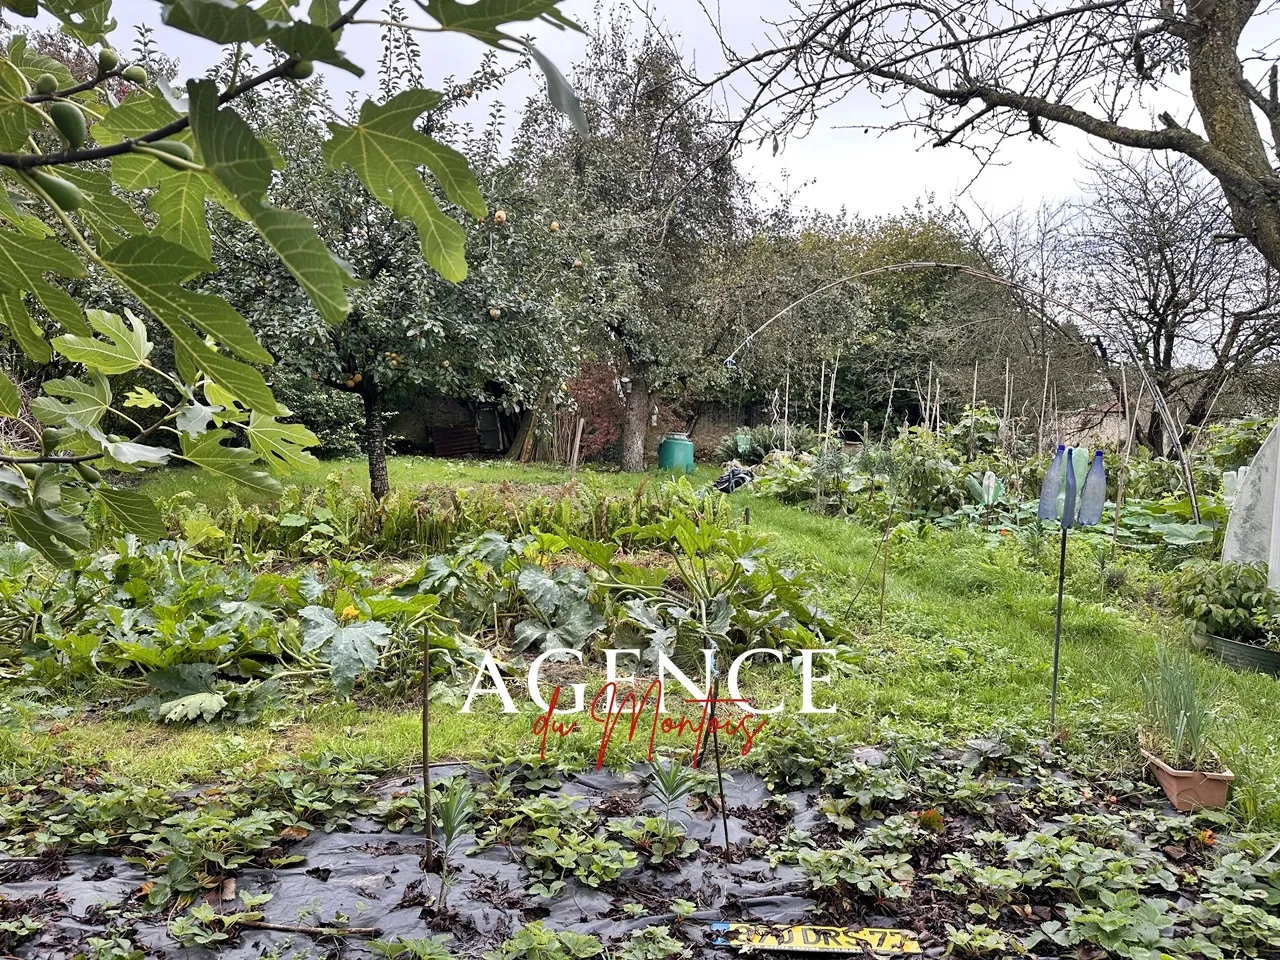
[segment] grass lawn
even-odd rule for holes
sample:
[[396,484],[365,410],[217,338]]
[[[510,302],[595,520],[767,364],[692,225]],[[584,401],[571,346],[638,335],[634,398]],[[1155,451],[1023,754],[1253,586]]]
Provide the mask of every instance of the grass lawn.
[[[861,639],[862,662],[819,693],[819,702],[836,704],[836,714],[812,719],[814,727],[876,743],[895,730],[947,741],[1011,727],[1047,734],[1055,586],[1047,557],[1039,570],[1020,561],[1014,545],[991,550],[980,538],[939,533],[892,544],[882,627],[879,612],[879,564],[873,562],[879,533],[772,501],[738,494],[755,527],[771,534],[771,550],[815,575],[826,610],[846,613]],[[117,714],[101,720],[72,720],[58,736],[37,735],[34,748],[59,751],[74,765],[103,760],[135,776],[162,778],[182,772],[211,779],[241,763],[268,763],[313,747],[376,758],[385,767],[408,767],[420,757],[420,726],[415,708],[363,707],[350,703],[322,702],[269,713],[254,726],[168,728]],[[1059,725],[1071,752],[1113,769],[1139,771],[1133,738],[1141,705],[1141,677],[1154,666],[1158,644],[1177,638],[1174,622],[1143,605],[1100,597],[1089,555],[1073,551],[1062,653]],[[1280,719],[1280,683],[1266,676],[1237,673],[1204,656],[1199,668],[1220,690],[1224,752],[1242,778],[1238,795],[1250,815],[1280,823],[1273,798],[1280,797],[1280,762],[1273,734]],[[532,711],[520,719],[485,712],[460,717],[457,699],[433,705],[432,752],[437,759],[473,759],[494,751],[537,750]],[[395,458],[390,467],[393,486],[511,482],[547,484],[565,481],[565,471],[500,462],[452,462],[421,458]],[[214,503],[230,488],[203,474],[168,471],[147,482],[147,491],[160,498],[188,488],[203,501]],[[773,704],[779,695],[798,698],[798,683],[789,666],[756,673],[746,692]],[[296,481],[319,485],[334,469],[364,478],[363,463],[326,464]],[[641,479],[635,475],[582,471],[583,479],[629,490]],[[599,729],[590,727],[568,741],[593,755]],[[700,467],[695,482],[713,479],[715,468]]]
[[[562,484],[568,480],[567,470],[502,460],[450,460],[430,457],[405,456],[388,458],[388,471],[392,490],[440,484],[463,486],[509,482],[527,484]],[[245,503],[266,502],[269,498],[237,484],[228,478],[191,467],[150,472],[140,488],[159,501],[187,491],[202,502],[215,503],[233,494]],[[367,462],[361,458],[321,462],[313,469],[290,474],[286,483],[305,488],[322,487],[331,475],[342,476],[355,486],[368,487]],[[582,468],[577,475],[585,482],[595,482],[617,490],[632,489],[645,475]],[[712,479],[720,472],[714,467],[702,464],[694,474],[695,481],[701,482]]]

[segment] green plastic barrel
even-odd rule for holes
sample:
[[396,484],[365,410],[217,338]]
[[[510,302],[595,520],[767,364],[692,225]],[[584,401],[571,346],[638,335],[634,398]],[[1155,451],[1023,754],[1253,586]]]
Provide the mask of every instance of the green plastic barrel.
[[658,471],[671,472],[691,473],[694,469],[694,443],[683,433],[670,433],[662,440],[658,448]]

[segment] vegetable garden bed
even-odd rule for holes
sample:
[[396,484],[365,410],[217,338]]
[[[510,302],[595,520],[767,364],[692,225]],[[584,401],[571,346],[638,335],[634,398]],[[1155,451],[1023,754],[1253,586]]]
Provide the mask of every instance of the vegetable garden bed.
[[248,773],[221,787],[144,788],[97,777],[67,783],[59,776],[11,789],[1,802],[4,952],[23,957],[119,958],[181,953],[178,945],[214,947],[225,957],[368,955],[416,957],[563,958],[611,955],[621,959],[730,956],[734,948],[712,944],[715,921],[749,921],[899,928],[913,934],[927,956],[1028,954],[1037,957],[1280,956],[1280,863],[1270,837],[1214,834],[1222,818],[1174,814],[1147,784],[1091,777],[1061,767],[1045,746],[1014,736],[976,740],[950,751],[902,741],[877,749],[857,748],[797,727],[773,738],[727,785],[728,852],[709,776],[686,771],[680,800],[643,765],[620,771],[577,769],[575,761],[503,758],[489,765],[432,769],[436,805],[465,782],[475,791],[465,823],[450,830],[443,903],[439,873],[424,874],[421,791],[412,777],[376,780],[357,763],[310,757],[291,770]]

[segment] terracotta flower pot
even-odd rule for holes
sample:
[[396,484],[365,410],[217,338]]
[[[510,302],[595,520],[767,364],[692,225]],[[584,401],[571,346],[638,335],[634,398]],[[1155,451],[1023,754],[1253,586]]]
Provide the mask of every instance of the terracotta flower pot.
[[1144,748],[1140,749],[1157,781],[1176,810],[1184,812],[1200,809],[1217,809],[1226,806],[1229,785],[1235,776],[1229,769],[1221,772],[1208,772],[1175,769]]

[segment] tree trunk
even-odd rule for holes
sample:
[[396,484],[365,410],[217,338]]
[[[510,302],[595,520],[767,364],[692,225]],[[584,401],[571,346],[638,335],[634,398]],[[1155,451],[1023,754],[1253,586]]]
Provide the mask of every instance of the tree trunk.
[[364,406],[366,454],[368,462],[371,493],[375,500],[380,501],[389,493],[389,482],[387,466],[385,440],[383,426],[380,388],[376,383],[366,380],[361,386],[361,394]]
[[1271,266],[1280,270],[1280,206],[1275,195],[1275,174],[1251,104],[1243,89],[1238,49],[1242,31],[1256,5],[1248,0],[1225,0],[1207,5],[1206,19],[1192,26],[1187,35],[1190,91],[1211,147],[1189,152],[1212,172],[1223,187],[1236,229],[1253,244]]
[[1157,406],[1154,404],[1149,420],[1146,436],[1146,444],[1155,456],[1163,456],[1165,452],[1166,441],[1165,436],[1165,425]]
[[649,417],[651,406],[651,399],[645,378],[633,370],[631,374],[630,389],[625,398],[624,413],[621,434],[621,444],[620,467],[624,472],[639,472],[645,470],[645,450]]

